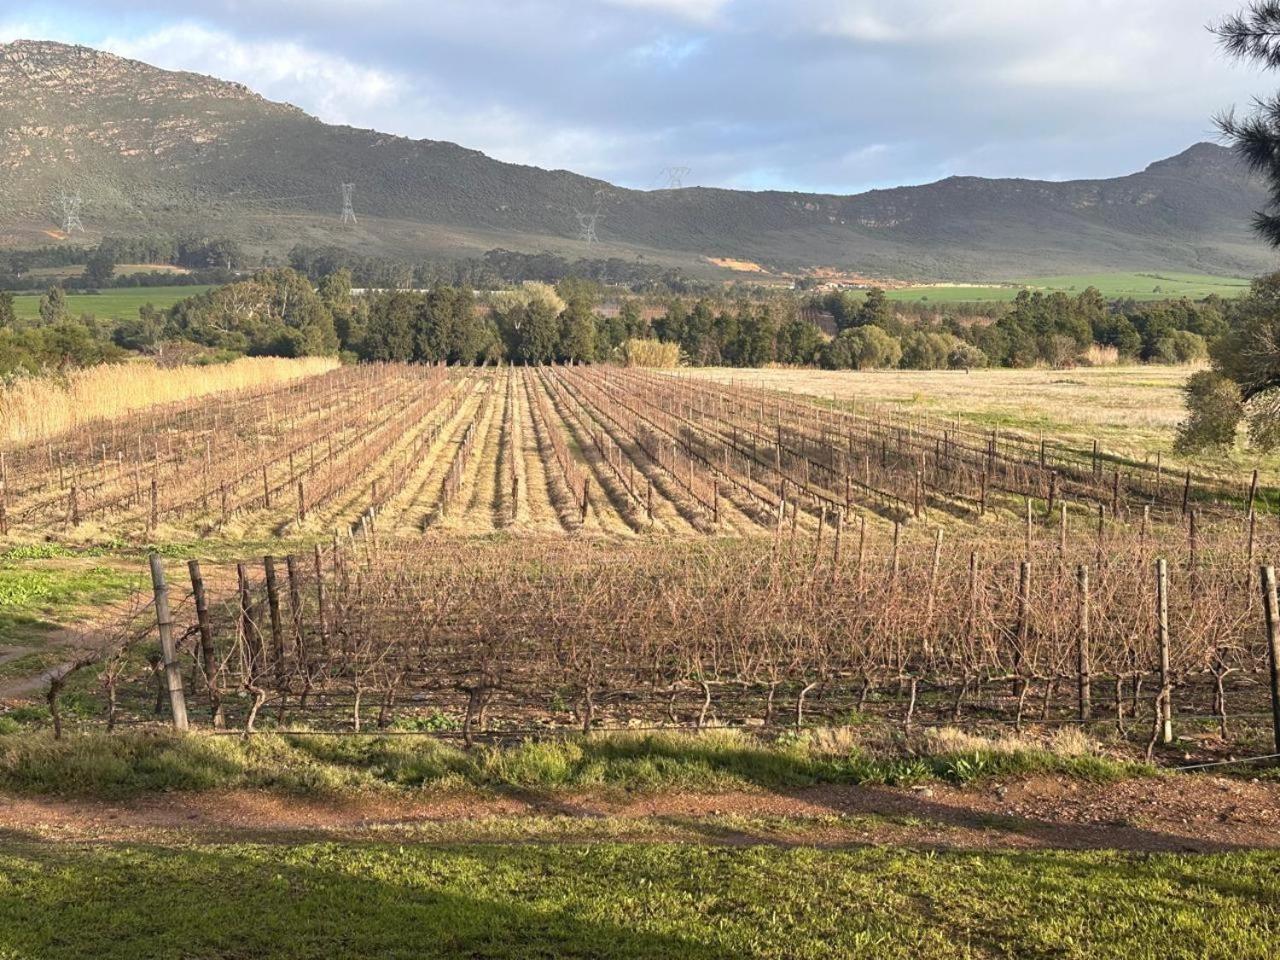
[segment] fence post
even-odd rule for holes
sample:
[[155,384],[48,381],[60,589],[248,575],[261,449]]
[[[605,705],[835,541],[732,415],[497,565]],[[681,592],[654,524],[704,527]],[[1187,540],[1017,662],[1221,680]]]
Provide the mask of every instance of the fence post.
[[1077,569],[1077,581],[1079,597],[1078,656],[1078,715],[1081,722],[1088,721],[1091,713],[1091,623],[1089,571],[1086,565],[1080,564]]
[[215,653],[206,591],[199,560],[191,559],[188,563],[200,637],[202,658],[206,680],[209,689],[212,718],[215,728],[222,728],[224,724],[223,710],[218,682],[217,658]]
[[274,557],[268,554],[264,559],[264,570],[267,592],[276,680],[278,686],[282,692],[285,684],[285,656],[278,584]]
[[1170,648],[1168,602],[1168,570],[1167,561],[1163,558],[1156,560],[1157,588],[1157,623],[1159,647],[1159,662],[1161,686],[1160,717],[1161,740],[1166,745],[1173,743],[1170,662]]
[[176,730],[185,731],[189,728],[182,679],[172,629],[172,619],[162,561],[158,554],[153,553],[150,557],[150,568],[153,584],[157,623],[165,672],[173,725]]
[[1275,570],[1273,566],[1262,566],[1261,571],[1261,581],[1269,652],[1274,744],[1276,752],[1280,754],[1280,606],[1277,599],[1277,588]]
[[320,544],[316,543],[314,547],[314,561],[316,582],[317,612],[322,657],[328,657],[329,639],[327,621],[327,600],[323,569],[322,550]]

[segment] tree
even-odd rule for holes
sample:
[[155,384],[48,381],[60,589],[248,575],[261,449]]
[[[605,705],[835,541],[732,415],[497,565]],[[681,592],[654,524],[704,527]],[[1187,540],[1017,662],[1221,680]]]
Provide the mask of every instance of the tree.
[[365,335],[359,351],[361,359],[377,361],[408,361],[413,358],[415,347],[414,329],[418,305],[415,295],[401,290],[379,295],[371,307]]
[[575,294],[569,301],[560,317],[560,340],[557,358],[563,362],[585,362],[593,360],[596,355],[596,322],[588,298]]
[[873,287],[867,293],[864,301],[858,311],[854,322],[856,326],[876,326],[888,332],[896,332],[899,324],[883,288]]
[[624,339],[646,339],[652,335],[652,330],[649,322],[645,318],[638,302],[629,298],[622,304],[620,318],[625,329]]
[[89,287],[102,287],[110,284],[114,276],[116,265],[116,259],[109,249],[99,248],[91,255],[86,263],[82,277],[84,284]]
[[[1262,175],[1269,185],[1272,208],[1280,205],[1280,93],[1267,98],[1259,98],[1252,113],[1240,118],[1233,109],[1218,117],[1217,124],[1236,152],[1255,173]],[[1255,0],[1240,13],[1227,18],[1213,28],[1224,51],[1233,58],[1252,62],[1270,70],[1280,68],[1280,0]],[[1272,247],[1280,247],[1280,215],[1260,210],[1254,216],[1254,228]]]
[[553,362],[559,349],[561,332],[560,316],[567,306],[553,288],[543,283],[527,283],[520,287],[495,294],[492,305],[499,332],[506,347],[508,359],[515,363],[541,364]]
[[1238,426],[1244,415],[1244,409],[1239,388],[1232,380],[1215,371],[1207,370],[1194,373],[1183,388],[1190,416],[1178,426],[1175,449],[1183,453],[1195,452],[1209,448],[1226,448],[1234,444]]
[[896,367],[902,358],[902,347],[898,340],[877,326],[866,326],[844,330],[822,350],[821,363],[829,369],[872,369]]
[[794,314],[778,329],[776,355],[779,362],[804,365],[813,364],[818,358],[823,345],[822,335],[816,324],[798,314]]
[[45,325],[52,325],[60,322],[68,316],[68,307],[66,294],[62,287],[54,285],[50,287],[39,303],[39,312],[41,319]]

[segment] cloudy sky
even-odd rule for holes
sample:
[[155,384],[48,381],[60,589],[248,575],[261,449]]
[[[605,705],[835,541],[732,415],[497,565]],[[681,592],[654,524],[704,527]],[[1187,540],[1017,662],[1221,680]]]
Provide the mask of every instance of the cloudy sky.
[[665,170],[687,167],[686,184],[847,192],[964,174],[1062,179],[1124,174],[1214,135],[1210,116],[1280,84],[1221,57],[1205,25],[1236,9],[1233,0],[689,0],[208,0],[194,6],[157,0],[0,0],[0,41],[23,37],[85,43],[167,67],[194,70],[245,83],[272,99],[290,101],[324,119],[416,137],[451,140],[509,161],[572,169],[640,189],[666,184]]

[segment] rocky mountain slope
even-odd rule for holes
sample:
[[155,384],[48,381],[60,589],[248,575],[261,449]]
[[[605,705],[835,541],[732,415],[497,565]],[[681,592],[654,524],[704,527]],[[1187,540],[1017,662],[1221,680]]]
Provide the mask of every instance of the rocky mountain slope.
[[[470,255],[495,246],[576,256],[637,256],[682,265],[704,264],[708,257],[739,258],[786,270],[825,265],[875,276],[978,280],[1106,270],[1172,270],[1245,275],[1274,267],[1276,259],[1249,231],[1249,216],[1267,201],[1262,189],[1224,148],[1204,143],[1128,177],[1063,183],[954,177],[933,184],[843,196],[706,189],[631,191],[575,174],[504,163],[459,146],[325,124],[294,107],[267,101],[241,85],[157,68],[89,49],[44,42],[19,41],[0,47],[0,244],[11,246],[60,240],[64,197],[79,197],[88,240],[109,233],[185,233],[236,237],[252,247],[283,253],[300,239],[404,256]],[[353,183],[358,225],[342,225],[340,184]],[[596,244],[583,243],[579,215],[599,212]]]

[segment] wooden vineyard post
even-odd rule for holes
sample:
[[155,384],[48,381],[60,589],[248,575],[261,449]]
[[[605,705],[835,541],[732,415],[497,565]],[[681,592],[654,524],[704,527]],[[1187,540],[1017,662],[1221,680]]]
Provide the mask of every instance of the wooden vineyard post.
[[[1018,617],[1016,639],[1017,645],[1014,653],[1015,677],[1015,688],[1020,698],[1026,693],[1027,682],[1022,676],[1022,666],[1025,650],[1030,636],[1031,578],[1031,561],[1023,560],[1019,565],[1018,602]],[[1021,723],[1021,708],[1018,719]]]
[[1181,502],[1181,515],[1185,518],[1188,510],[1191,481],[1191,472],[1189,468],[1186,471]]
[[1167,562],[1163,557],[1156,560],[1157,598],[1157,627],[1159,650],[1159,666],[1161,686],[1160,703],[1160,740],[1166,745],[1173,743],[1172,722],[1169,621],[1168,606],[1168,571]]
[[306,522],[307,514],[304,485],[302,479],[297,480],[297,512],[299,525]]
[[899,521],[895,520],[894,524],[892,553],[890,575],[891,579],[891,583],[896,583],[899,571],[900,555],[901,525]]
[[314,546],[314,567],[316,582],[317,616],[319,632],[321,653],[322,658],[328,657],[329,640],[327,614],[327,602],[321,546],[317,542]]
[[264,505],[265,508],[270,509],[272,505],[271,502],[271,495],[267,467],[264,463],[262,467],[262,474]]
[[302,593],[300,576],[295,556],[290,554],[286,556],[286,569],[289,593],[292,641],[295,654],[305,676],[309,676],[309,655],[304,642]]
[[988,476],[987,470],[985,468],[980,475],[980,488],[979,515],[985,517],[987,506]]
[[[931,623],[934,612],[938,578],[940,569],[943,537],[943,530],[940,526],[936,531],[928,588],[928,592],[926,604],[926,622]],[[929,634],[926,632],[926,653],[928,652]]]
[[173,633],[173,624],[163,566],[160,556],[153,553],[150,557],[150,568],[153,585],[157,624],[173,725],[176,730],[185,731],[189,728],[182,679]]
[[1271,698],[1272,702],[1273,740],[1275,751],[1280,754],[1280,605],[1277,598],[1277,584],[1274,566],[1263,566],[1260,570],[1269,657]]
[[866,536],[866,517],[864,515],[860,517],[857,559],[857,565],[858,587],[860,591],[864,583],[864,568]]
[[268,602],[276,680],[278,686],[282,693],[285,683],[285,656],[278,584],[274,556],[266,555],[263,560]]
[[239,603],[239,632],[241,641],[244,645],[248,682],[256,682],[262,664],[263,656],[260,639],[252,617],[252,604],[249,580],[246,566],[242,562],[237,564],[238,599]]
[[153,476],[150,482],[150,495],[147,531],[149,537],[155,534],[158,524],[158,480]]
[[589,502],[589,479],[583,478],[580,510],[580,522],[585,524],[587,517]]
[[214,727],[220,729],[224,727],[224,720],[219,683],[218,671],[206,591],[199,560],[193,559],[188,562],[188,566],[197,618],[203,666],[210,697],[210,705]]
[[1091,711],[1091,623],[1089,570],[1086,565],[1080,564],[1077,569],[1077,581],[1079,612],[1077,658],[1078,684],[1078,718],[1082,723],[1089,720]]
[[1246,515],[1252,515],[1254,511],[1254,507],[1258,491],[1259,475],[1258,469],[1255,468],[1252,473],[1252,478],[1248,494],[1246,511]]

